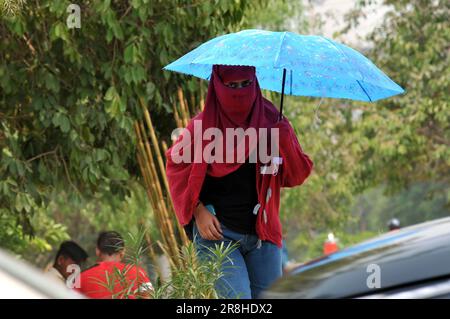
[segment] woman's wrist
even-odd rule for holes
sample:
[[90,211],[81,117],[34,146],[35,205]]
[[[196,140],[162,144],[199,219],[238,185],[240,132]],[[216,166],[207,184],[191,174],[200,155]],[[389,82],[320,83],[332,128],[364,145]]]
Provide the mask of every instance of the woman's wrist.
[[201,201],[199,200],[198,200],[195,206],[194,213],[194,217],[196,217],[199,211],[199,207],[202,205],[203,205]]

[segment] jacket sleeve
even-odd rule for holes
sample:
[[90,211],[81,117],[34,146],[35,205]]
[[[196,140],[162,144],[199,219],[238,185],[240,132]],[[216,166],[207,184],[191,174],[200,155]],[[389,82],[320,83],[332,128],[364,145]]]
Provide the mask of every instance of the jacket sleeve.
[[310,174],[313,168],[313,163],[307,154],[303,152],[294,130],[287,119],[283,117],[283,119],[275,126],[279,128],[279,146],[280,156],[282,157],[281,172],[281,187],[294,187],[302,184]]
[[192,140],[193,130],[192,119],[187,127],[172,146],[165,153],[167,161],[166,162],[166,174],[169,186],[170,194],[178,220],[183,226],[189,223],[189,222],[192,217],[192,208],[194,204],[194,200],[191,195],[191,187],[188,187],[190,177],[193,169],[192,157],[190,163],[175,161],[172,155],[172,150],[181,144],[183,139],[187,139],[182,142],[187,144],[186,147],[191,149],[191,153],[189,157],[193,156],[193,144]]

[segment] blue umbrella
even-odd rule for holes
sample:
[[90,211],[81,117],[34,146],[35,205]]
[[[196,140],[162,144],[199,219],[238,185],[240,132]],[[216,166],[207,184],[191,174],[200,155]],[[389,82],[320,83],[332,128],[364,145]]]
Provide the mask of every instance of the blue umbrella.
[[360,53],[349,47],[321,36],[305,35],[300,35],[290,32],[275,32],[251,29],[220,36],[205,43],[168,65],[164,69],[192,75],[209,81],[213,64],[255,66],[258,80],[261,88],[282,93],[280,111],[281,116],[284,92],[291,95],[338,98],[343,98],[371,102],[399,94],[405,91],[394,82],[368,59]]

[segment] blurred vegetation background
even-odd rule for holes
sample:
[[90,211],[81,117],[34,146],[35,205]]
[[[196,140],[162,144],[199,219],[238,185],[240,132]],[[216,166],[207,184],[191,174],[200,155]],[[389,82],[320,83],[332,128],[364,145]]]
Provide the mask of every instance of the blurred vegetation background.
[[[68,1],[42,1],[0,0],[0,246],[42,267],[50,261],[60,242],[69,238],[76,240],[93,254],[98,231],[111,229],[124,233],[133,232],[143,225],[155,241],[159,235],[142,182],[136,159],[136,139],[132,123],[143,118],[139,98],[146,102],[156,127],[158,138],[170,144],[170,133],[175,127],[172,105],[177,105],[177,87],[181,86],[188,101],[197,106],[206,92],[206,83],[190,77],[162,71],[162,67],[207,40],[218,35],[247,28],[293,31],[308,35],[313,27],[305,15],[308,8],[300,1],[201,0],[195,1],[174,0],[88,1],[81,2],[81,29],[68,29],[66,25]],[[304,186],[283,191],[281,212],[290,258],[300,262],[320,256],[327,233],[334,232],[341,248],[386,231],[388,219],[398,217],[403,226],[450,215],[450,130],[449,81],[450,5],[448,1],[400,0],[379,0],[389,7],[389,11],[365,41],[371,45],[362,52],[395,81],[406,89],[406,94],[373,104],[343,100],[322,100],[304,97],[286,97],[286,115],[294,125],[303,148],[314,159],[315,171]],[[355,1],[355,7],[347,17],[348,25],[337,33],[357,29],[364,7],[375,1]],[[265,92],[277,106],[280,95]],[[315,20],[314,31],[321,22]]]

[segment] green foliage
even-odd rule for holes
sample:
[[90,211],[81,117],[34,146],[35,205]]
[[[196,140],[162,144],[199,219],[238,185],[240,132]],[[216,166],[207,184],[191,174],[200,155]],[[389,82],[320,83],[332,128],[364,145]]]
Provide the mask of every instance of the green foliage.
[[[144,188],[136,181],[131,181],[126,185],[130,193],[123,198],[115,196],[107,189],[97,193],[92,198],[83,200],[76,202],[67,200],[70,196],[64,192],[59,194],[52,201],[48,208],[47,214],[53,218],[59,223],[67,225],[67,231],[71,238],[81,244],[89,253],[91,257],[89,263],[95,263],[95,248],[96,242],[99,232],[113,230],[118,232],[129,239],[130,244],[137,241],[132,237],[141,235],[143,229],[148,233],[154,244],[159,238],[159,232],[153,218],[153,214]],[[139,248],[138,247],[130,246],[130,254]]]
[[[298,131],[299,141],[315,163],[314,173],[303,187],[284,191],[281,212],[289,246],[294,257],[305,258],[319,255],[322,249],[311,247],[311,242],[318,242],[317,247],[321,245],[327,233],[332,231],[339,237],[384,231],[389,218],[399,216],[404,226],[449,215],[450,129],[449,82],[450,76],[448,43],[450,42],[449,1],[383,1],[394,6],[383,22],[369,37],[371,48],[364,54],[406,90],[406,94],[373,103],[365,103],[340,100],[314,100],[306,98],[287,98],[286,113]],[[367,3],[361,2],[359,8]]]
[[449,216],[450,211],[448,204],[450,201],[450,193],[445,193],[441,191],[449,186],[438,183],[417,183],[393,195],[388,196],[384,194],[385,187],[380,187],[368,190],[359,196],[352,209],[352,215],[357,224],[353,231],[363,231],[368,229],[382,232],[388,229],[387,225],[390,219],[395,218],[399,219],[402,227],[411,225],[426,221]]
[[449,183],[450,154],[450,98],[448,92],[450,85],[450,62],[448,46],[450,39],[450,24],[449,15],[450,5],[448,1],[384,1],[395,6],[395,10],[387,14],[383,26],[372,33],[370,39],[373,43],[373,48],[368,55],[376,64],[407,90],[405,95],[379,102],[376,107],[368,106],[363,108],[362,120],[358,124],[357,128],[362,138],[368,139],[369,143],[361,144],[361,158],[365,164],[358,167],[356,174],[360,181],[358,189],[364,189],[388,181],[387,190],[394,190],[418,181],[428,180]]
[[[62,241],[69,239],[67,228],[64,224],[56,222],[47,212],[46,208],[36,207],[33,215],[29,219],[22,215],[23,220],[17,220],[18,217],[10,214],[0,213],[0,241],[3,248],[10,250],[19,256],[31,261],[36,262],[36,258],[40,256],[46,256],[54,247],[58,247]],[[31,227],[30,224],[35,225],[34,230],[34,235],[29,235],[26,227]],[[42,265],[45,259],[41,257]]]
[[25,1],[26,0],[0,0],[0,15],[14,16],[15,15],[19,12]]
[[351,205],[353,200],[352,185],[353,181],[350,174],[357,163],[352,145],[354,140],[347,138],[347,131],[351,130],[352,122],[351,113],[353,108],[339,101],[321,101],[316,99],[289,97],[287,101],[285,115],[289,118],[297,133],[298,139],[304,150],[312,159],[314,163],[313,173],[303,186],[291,189],[284,189],[282,195],[282,217],[285,225],[313,230],[326,227],[343,225],[347,219],[345,212]]
[[[68,1],[45,1],[25,3],[15,15],[0,14],[0,214],[7,217],[8,223],[15,221],[23,233],[30,235],[36,232],[37,225],[30,223],[30,218],[38,209],[47,207],[55,194],[63,190],[66,203],[76,203],[91,199],[96,200],[101,193],[122,198],[129,193],[127,181],[134,176],[139,176],[136,160],[135,140],[133,122],[142,116],[138,101],[141,97],[148,105],[152,115],[158,118],[158,137],[167,139],[174,126],[170,107],[176,98],[176,89],[180,84],[180,76],[162,71],[162,67],[211,37],[238,29],[246,13],[260,6],[260,2],[217,0],[195,2],[176,0],[154,1],[144,0],[122,1],[84,1],[81,7],[81,29],[69,29],[66,24]],[[199,81],[183,77],[183,86],[187,92],[196,93]],[[2,4],[19,4],[23,1],[2,1]]]
[[243,28],[253,28],[274,31],[287,31],[297,32],[305,30],[308,26],[307,21],[303,16],[304,10],[304,4],[300,1],[278,0],[272,0],[274,1],[262,2],[261,8],[247,15],[244,23]]
[[237,244],[230,244],[226,245],[223,241],[220,245],[216,244],[214,248],[208,247],[209,253],[209,258],[199,258],[194,244],[190,243],[182,247],[179,258],[183,260],[184,266],[178,269],[172,269],[171,278],[165,282],[157,281],[154,286],[155,290],[153,294],[153,298],[158,299],[164,298],[189,299],[217,299],[218,296],[215,290],[215,284],[223,275],[223,269],[227,269],[227,267],[232,267],[229,262],[229,256],[233,250],[237,249]]
[[[72,200],[67,191],[58,191],[51,194],[49,203],[46,207],[36,208],[31,218],[27,219],[27,223],[23,221],[17,221],[12,214],[0,214],[0,240],[3,248],[10,250],[39,267],[45,267],[48,263],[53,261],[54,256],[61,242],[68,239],[74,240],[87,250],[90,256],[88,264],[95,262],[95,244],[100,231],[114,230],[126,236],[130,233],[138,235],[141,229],[145,229],[154,243],[159,239],[159,233],[154,221],[150,205],[144,188],[136,181],[129,181],[127,188],[130,193],[123,198],[115,196],[107,189],[92,195],[89,199]],[[22,229],[28,222],[34,226],[34,236],[27,235]]]

